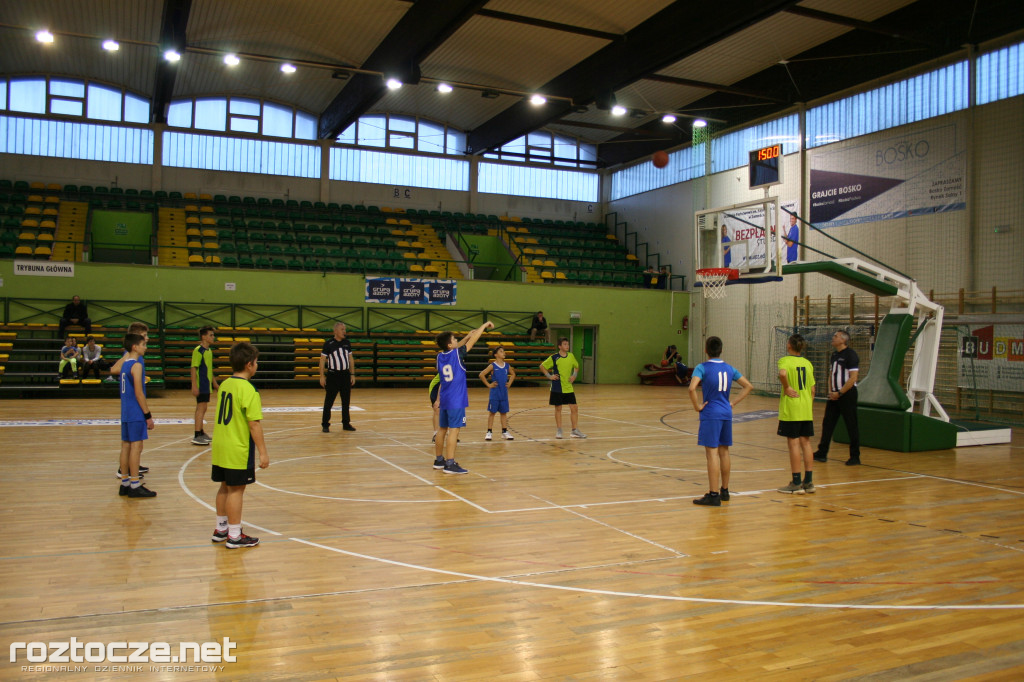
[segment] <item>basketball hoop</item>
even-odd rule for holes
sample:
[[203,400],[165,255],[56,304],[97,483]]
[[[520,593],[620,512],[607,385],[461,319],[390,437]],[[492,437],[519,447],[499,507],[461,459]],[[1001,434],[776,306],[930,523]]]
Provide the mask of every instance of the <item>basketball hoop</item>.
[[738,278],[740,272],[736,269],[728,268],[705,268],[696,270],[696,278],[703,291],[703,295],[705,299],[724,299],[726,295],[726,284],[728,280],[734,280]]

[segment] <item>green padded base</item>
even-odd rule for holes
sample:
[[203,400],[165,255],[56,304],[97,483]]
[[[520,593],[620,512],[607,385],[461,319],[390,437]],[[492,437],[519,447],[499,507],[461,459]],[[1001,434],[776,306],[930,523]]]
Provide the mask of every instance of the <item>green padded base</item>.
[[[916,413],[867,407],[858,407],[858,419],[861,446],[901,452],[914,452],[955,448],[957,444],[957,429],[955,425],[941,420]],[[834,434],[834,441],[841,443],[849,443],[849,438],[844,421],[840,419]]]

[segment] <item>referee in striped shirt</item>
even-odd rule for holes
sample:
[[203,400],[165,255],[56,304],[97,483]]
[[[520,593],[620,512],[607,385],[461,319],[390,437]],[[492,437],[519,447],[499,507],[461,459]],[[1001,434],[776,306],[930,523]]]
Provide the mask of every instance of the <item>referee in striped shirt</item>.
[[356,431],[355,427],[350,424],[350,399],[351,387],[355,384],[354,368],[350,341],[346,338],[347,326],[343,323],[339,322],[334,325],[334,337],[325,341],[321,354],[319,367],[320,375],[320,384],[326,391],[322,419],[322,432],[329,433],[331,412],[336,398],[340,393],[342,406],[342,428],[346,431]]

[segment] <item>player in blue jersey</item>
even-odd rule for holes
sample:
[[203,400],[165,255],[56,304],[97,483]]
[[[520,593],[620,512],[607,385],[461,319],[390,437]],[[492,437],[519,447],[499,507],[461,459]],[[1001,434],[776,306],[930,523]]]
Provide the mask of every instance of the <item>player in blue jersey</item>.
[[493,323],[487,321],[457,342],[453,332],[446,331],[439,333],[436,338],[436,342],[441,351],[437,356],[436,365],[440,380],[437,404],[439,408],[439,427],[435,441],[435,455],[434,468],[449,474],[464,474],[469,472],[460,466],[454,459],[459,430],[466,425],[465,411],[468,406],[468,390],[466,373],[463,358],[487,329],[493,328]]
[[119,470],[122,474],[119,495],[134,498],[144,498],[155,497],[156,493],[141,484],[139,465],[144,440],[148,438],[147,431],[154,428],[154,422],[150,413],[145,393],[145,372],[141,359],[144,355],[147,347],[146,339],[142,335],[129,333],[124,337],[124,347],[127,353],[120,370],[121,424],[122,438]]
[[[130,352],[126,351],[121,358],[116,361],[109,369],[110,376],[108,378],[110,382],[117,383],[120,379],[121,370],[124,362],[129,358]],[[135,321],[131,323],[126,330],[126,334],[137,334],[143,337],[148,347],[148,325],[142,322]],[[149,467],[140,464],[139,468],[140,478],[149,472]],[[128,469],[123,469],[119,468],[116,475],[119,481],[123,478],[123,474],[128,475]],[[145,366],[144,356],[140,356],[139,361],[144,372]]]
[[488,405],[487,409],[489,414],[485,440],[492,441],[492,428],[495,414],[499,413],[502,430],[502,439],[507,440],[515,440],[508,430],[508,422],[509,402],[508,389],[514,381],[516,375],[514,369],[505,362],[505,349],[501,346],[497,346],[491,353],[493,360],[479,373],[479,377],[490,390]]
[[[695,410],[699,412],[698,445],[703,445],[705,449],[710,491],[701,498],[694,500],[694,504],[709,506],[720,506],[722,501],[729,501],[729,482],[731,467],[729,448],[732,444],[732,408],[746,397],[753,388],[752,384],[737,370],[720,359],[723,343],[719,337],[713,336],[706,339],[705,350],[709,359],[694,369],[689,387],[689,394]],[[743,388],[739,395],[731,402],[729,396],[733,381]],[[697,392],[699,386],[702,391],[702,400],[698,400]]]

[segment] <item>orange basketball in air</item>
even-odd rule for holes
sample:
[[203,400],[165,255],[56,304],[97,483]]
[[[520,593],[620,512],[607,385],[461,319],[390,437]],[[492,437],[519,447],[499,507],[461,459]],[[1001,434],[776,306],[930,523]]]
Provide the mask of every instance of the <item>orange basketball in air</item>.
[[653,154],[652,158],[652,162],[655,167],[660,169],[666,167],[669,162],[669,158],[668,154],[664,151],[658,151]]

